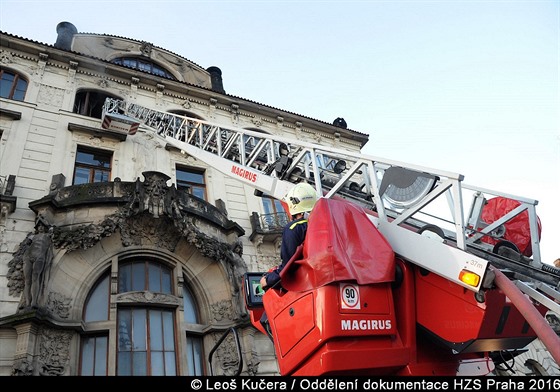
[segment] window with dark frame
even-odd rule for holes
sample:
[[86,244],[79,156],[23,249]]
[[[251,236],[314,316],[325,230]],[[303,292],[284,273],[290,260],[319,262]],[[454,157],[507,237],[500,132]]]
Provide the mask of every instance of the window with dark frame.
[[195,169],[177,166],[176,169],[176,174],[177,182],[176,186],[178,190],[182,190],[192,195],[200,198],[207,201],[206,194],[206,187],[204,175],[204,171],[199,169]]
[[117,346],[117,375],[122,376],[177,376],[177,365],[175,339],[175,326],[173,310],[162,308],[119,307],[118,311]]
[[[110,320],[108,310],[111,306],[110,285],[111,273],[108,269],[95,283],[84,304],[83,321],[87,326],[87,332],[81,336],[79,370],[81,376],[107,376],[110,361],[115,361],[116,375],[133,376],[176,376],[180,369],[177,346],[177,308],[170,307],[168,301],[164,299],[160,302],[154,300],[150,304],[124,303],[117,303],[117,320]],[[178,295],[173,288],[173,268],[168,265],[150,257],[138,257],[119,263],[117,278],[118,286],[117,293],[136,293],[145,291],[170,295]],[[199,332],[201,325],[196,325],[195,332],[191,331],[192,325],[200,323],[198,306],[191,290],[183,285],[183,303],[185,323],[181,323],[182,333],[186,333],[186,365],[188,375],[204,375],[203,339]],[[111,350],[107,326],[110,321],[114,323],[116,334],[116,347]]]
[[[81,346],[79,371],[81,376],[106,376],[108,371],[108,334],[97,331],[95,334],[82,336],[81,341]],[[87,323],[104,322],[109,321],[110,295],[110,273],[106,272],[96,283],[88,296],[84,306],[83,315],[83,321]]]
[[112,98],[119,99],[118,97],[94,90],[84,90],[77,91],[75,98],[73,112],[82,115],[96,118],[101,119],[103,112],[103,106],[105,102],[106,98]]
[[20,101],[24,101],[25,96],[28,85],[28,81],[18,74],[7,70],[0,67],[0,97]]
[[111,152],[83,147],[78,147],[76,156],[73,180],[73,185],[77,185],[89,183],[106,182],[110,181],[112,156]]
[[112,59],[112,63],[143,71],[162,77],[175,80],[177,79],[168,71],[161,66],[149,60],[140,58],[130,57],[123,57],[119,58]]
[[159,263],[148,260],[136,260],[132,262],[121,263],[119,270],[119,285],[118,292],[144,291],[148,291],[156,293],[172,294],[172,273],[171,269]]
[[92,336],[83,336],[81,340],[80,374],[82,376],[107,376],[108,371],[108,335],[96,335]]
[[200,324],[198,309],[194,296],[189,288],[183,285],[183,304],[184,320],[186,324],[186,340],[187,344],[186,351],[188,376],[201,376],[205,374],[203,344],[202,337],[189,330],[189,324]]
[[263,195],[261,198],[263,204],[263,208],[264,212],[261,217],[261,221],[264,230],[275,230],[283,228],[289,221],[289,214],[287,213],[283,204],[280,200],[274,198],[268,195]]

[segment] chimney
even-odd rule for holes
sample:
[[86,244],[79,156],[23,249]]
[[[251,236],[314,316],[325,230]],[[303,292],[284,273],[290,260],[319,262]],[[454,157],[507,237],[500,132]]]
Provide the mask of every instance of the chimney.
[[58,36],[54,47],[65,50],[70,51],[73,37],[78,32],[75,26],[68,22],[62,22],[57,25],[56,29]]
[[212,66],[206,69],[210,73],[211,79],[212,90],[220,93],[224,93],[225,95],[225,91],[223,87],[222,76],[221,70],[217,67],[216,66]]

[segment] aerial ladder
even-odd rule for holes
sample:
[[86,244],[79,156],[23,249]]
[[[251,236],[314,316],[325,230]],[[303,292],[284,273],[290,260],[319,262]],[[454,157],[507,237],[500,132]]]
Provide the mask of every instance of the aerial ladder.
[[[331,217],[360,216],[347,220],[349,226],[360,220],[365,228],[363,235],[380,233],[394,254],[396,262],[388,261],[388,271],[399,276],[389,289],[397,293],[388,301],[393,324],[411,323],[398,312],[407,313],[426,334],[454,353],[470,358],[473,352],[513,351],[523,347],[537,336],[544,342],[556,362],[560,364],[560,340],[544,320],[544,315],[548,310],[560,314],[560,269],[542,262],[539,245],[541,228],[535,200],[464,184],[462,175],[271,134],[224,126],[210,122],[152,109],[130,102],[107,98],[103,113],[103,127],[136,130],[140,124],[155,133],[171,146],[254,188],[257,195],[265,194],[281,200],[294,184],[303,181],[312,184],[321,198],[320,209],[326,216],[315,220],[326,227],[337,226]],[[415,326],[409,324],[407,332],[391,330],[396,362],[380,372],[388,374],[415,374],[427,372],[418,355]],[[280,366],[282,374],[320,374],[352,372],[353,368],[327,369],[313,367],[315,352],[300,352],[299,346],[311,345],[294,337],[295,343],[280,347],[282,336],[276,336],[275,349],[286,363]],[[503,307],[513,298],[517,298],[514,309],[519,313],[526,336],[497,336],[506,328],[500,320],[489,321],[487,306]],[[451,325],[456,321],[434,317],[435,312],[450,313],[465,306],[473,309],[482,310],[475,323],[480,323],[474,337],[456,336],[456,330],[464,328]],[[265,333],[257,319],[267,296],[274,296],[270,289],[266,294],[256,293],[259,274],[247,276],[244,286],[249,309],[254,309],[252,323]],[[296,260],[298,273],[314,273],[312,266]],[[324,243],[342,234],[336,233],[324,236],[324,229],[316,231]],[[308,254],[314,246],[305,244],[298,257],[313,259]],[[339,347],[322,352],[323,359],[346,350]],[[360,245],[363,252],[376,253],[366,239]],[[376,363],[364,369],[369,375],[376,370]],[[394,336],[399,334],[401,346],[395,349]],[[468,196],[472,201],[467,211],[464,201]],[[320,295],[313,299],[317,305],[325,299]],[[414,280],[414,285],[399,284],[403,281]],[[365,291],[364,297],[377,295],[375,289],[369,294]],[[462,316],[458,313],[449,317],[459,320]],[[346,281],[356,280],[351,274],[346,276]],[[288,352],[302,360],[289,358]],[[313,339],[325,342],[325,336]],[[337,301],[341,303],[340,287]],[[353,291],[361,287],[350,285]],[[494,328],[494,332],[479,332]],[[334,282],[322,281],[324,286]]]

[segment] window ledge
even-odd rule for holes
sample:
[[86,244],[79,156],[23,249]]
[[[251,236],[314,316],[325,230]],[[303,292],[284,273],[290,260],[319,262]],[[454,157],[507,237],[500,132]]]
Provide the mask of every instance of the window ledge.
[[0,116],[5,117],[7,117],[13,120],[20,120],[22,116],[21,112],[14,111],[6,109],[0,108]]
[[101,128],[91,127],[73,123],[68,123],[68,130],[72,132],[78,131],[83,132],[90,134],[95,137],[108,137],[116,139],[120,141],[125,141],[127,137],[127,133],[110,130]]

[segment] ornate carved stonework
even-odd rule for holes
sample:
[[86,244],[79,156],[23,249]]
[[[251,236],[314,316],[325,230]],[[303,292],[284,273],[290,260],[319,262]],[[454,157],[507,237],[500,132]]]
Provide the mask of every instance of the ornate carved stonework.
[[15,360],[14,363],[12,370],[12,376],[32,376],[33,374],[33,366],[31,362],[28,358],[21,358]]
[[100,79],[97,83],[99,87],[105,89],[109,87],[109,82],[105,79]]
[[144,245],[155,246],[166,249],[173,252],[180,239],[180,234],[174,226],[172,221],[167,218],[163,218],[156,222],[150,215],[142,214],[144,215],[128,217],[119,223],[123,246],[140,245]]
[[23,275],[23,255],[27,248],[26,244],[30,244],[33,234],[31,231],[27,236],[22,242],[19,247],[13,255],[13,259],[8,262],[8,284],[9,294],[13,296],[19,296],[23,291],[25,282]]
[[77,227],[73,230],[68,230],[55,227],[53,241],[56,248],[66,249],[68,253],[77,249],[87,249],[92,247],[104,237],[108,237],[116,231],[120,222],[118,218],[113,216],[108,216],[100,225],[92,224]]
[[69,359],[70,344],[72,336],[70,332],[48,329],[44,328],[42,332],[39,354],[39,361],[40,365],[39,370],[39,374],[45,376],[63,376],[68,365]]
[[0,50],[0,62],[5,64],[9,64],[13,62],[13,55],[10,53],[6,51],[2,50],[1,52]]
[[151,54],[153,47],[153,45],[147,42],[142,42],[141,47],[140,45],[140,50],[142,54],[149,57]]
[[135,303],[148,304],[152,303],[163,304],[175,305],[177,306],[181,305],[181,301],[178,297],[170,295],[159,293],[155,293],[148,291],[143,291],[139,292],[130,292],[116,295],[116,303]]
[[166,204],[165,206],[166,197],[168,190],[167,182],[170,178],[169,176],[154,172],[144,172],[145,179],[143,186],[144,191],[143,194],[143,198],[141,201],[143,204],[144,211],[148,211],[155,219],[165,214]]
[[[219,365],[221,369],[220,375],[229,376],[234,376],[239,366],[239,359],[237,356],[237,351],[235,343],[233,336],[229,334],[218,348],[216,352],[216,360]],[[215,341],[217,342],[218,338],[215,337]]]
[[[110,236],[119,230],[123,247],[134,245],[159,247],[173,252],[182,237],[204,256],[223,263],[231,281],[232,293],[232,300],[239,316],[245,316],[245,310],[240,299],[240,281],[247,269],[242,256],[242,245],[240,240],[230,244],[203,232],[199,227],[204,227],[200,223],[204,219],[222,230],[234,230],[235,226],[219,209],[172,187],[166,186],[169,176],[158,172],[144,172],[145,182],[138,180],[134,183],[126,183],[120,182],[87,184],[63,188],[58,191],[30,204],[36,210],[48,208],[56,201],[56,208],[89,208],[100,199],[107,203],[118,203],[122,207],[116,207],[116,212],[108,215],[99,223],[62,227],[53,227],[52,240],[55,249],[65,249],[67,253],[79,249],[88,249],[94,246],[102,239]],[[9,263],[8,280],[9,294],[15,296],[20,295],[23,289],[22,256],[26,248],[24,240]],[[53,302],[53,309],[61,310]]]
[[249,360],[245,361],[248,375],[253,376],[257,375],[260,362],[258,355],[256,352],[252,352],[252,354]]
[[215,321],[219,322],[223,320],[230,321],[234,319],[234,313],[231,301],[223,300],[218,302],[211,305],[212,316]]
[[188,99],[186,99],[181,106],[185,109],[189,110],[190,109],[192,108],[192,105]]
[[48,295],[46,307],[49,312],[54,315],[62,319],[68,319],[70,314],[70,308],[71,298],[66,297],[59,293],[52,292]]

